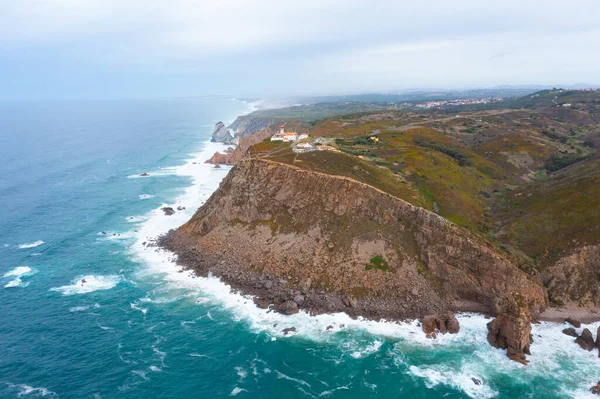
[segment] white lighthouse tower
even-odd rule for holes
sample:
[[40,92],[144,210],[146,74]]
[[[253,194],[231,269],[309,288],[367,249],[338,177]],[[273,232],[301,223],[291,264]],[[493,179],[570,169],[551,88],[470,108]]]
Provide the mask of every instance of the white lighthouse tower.
[[284,136],[284,126],[282,123],[280,126],[280,133],[278,133],[282,136]]

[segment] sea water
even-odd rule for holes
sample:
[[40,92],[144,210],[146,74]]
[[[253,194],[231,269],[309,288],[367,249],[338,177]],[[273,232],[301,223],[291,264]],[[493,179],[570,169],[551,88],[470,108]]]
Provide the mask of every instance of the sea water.
[[[173,264],[173,256],[146,244],[158,235],[185,222],[212,193],[229,170],[203,164],[214,152],[226,147],[209,141],[213,125],[218,121],[230,122],[238,115],[251,111],[251,104],[221,97],[186,99],[158,99],[143,101],[73,101],[0,103],[0,197],[3,211],[0,220],[0,398],[251,398],[355,398],[378,397],[403,398],[517,398],[565,398],[590,396],[589,388],[600,379],[600,362],[595,352],[584,352],[562,331],[562,324],[544,323],[534,326],[531,362],[527,367],[508,360],[503,351],[491,348],[486,341],[486,318],[472,314],[460,314],[461,331],[456,335],[439,336],[436,340],[426,339],[417,322],[401,323],[354,320],[343,314],[284,316],[256,308],[251,299],[234,293],[216,277],[197,278]],[[177,210],[169,217],[160,209],[168,205]],[[296,332],[285,335],[282,329],[295,326]]]

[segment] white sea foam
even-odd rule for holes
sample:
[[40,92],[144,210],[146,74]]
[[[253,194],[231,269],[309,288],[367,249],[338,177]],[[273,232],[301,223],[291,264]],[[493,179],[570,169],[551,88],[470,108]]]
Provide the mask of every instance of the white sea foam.
[[31,267],[25,266],[19,266],[2,275],[5,278],[16,277],[20,277],[31,273],[32,271]]
[[247,390],[242,388],[236,387],[231,391],[230,396],[236,396],[240,393],[243,392],[247,392]]
[[32,387],[28,385],[24,384],[8,384],[11,389],[18,390],[17,397],[31,396],[32,397],[58,398],[58,396],[55,392],[51,391],[46,388],[42,387]]
[[154,197],[154,195],[148,194],[142,194],[138,196],[140,200],[141,199],[149,199]]
[[41,245],[45,244],[45,242],[41,240],[39,240],[32,243],[26,243],[18,245],[18,248],[21,249],[25,249],[37,247]]
[[3,278],[14,278],[3,286],[6,288],[25,287],[29,285],[29,282],[23,280],[23,279],[32,275],[36,273],[36,271],[28,266],[18,266],[3,275]]
[[[111,289],[117,285],[121,280],[120,276],[112,275],[105,276],[97,275],[86,275],[77,277],[70,282],[73,284],[51,288],[50,291],[55,291],[60,292],[64,295],[84,294],[99,290],[106,290]],[[85,283],[81,284],[84,279]]]
[[71,307],[69,308],[69,312],[75,313],[76,312],[81,312],[85,311],[89,309],[89,306],[74,306],[76,307]]

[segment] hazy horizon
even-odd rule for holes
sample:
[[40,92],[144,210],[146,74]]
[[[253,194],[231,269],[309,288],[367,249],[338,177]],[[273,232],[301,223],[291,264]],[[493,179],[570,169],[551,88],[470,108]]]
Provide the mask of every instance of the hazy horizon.
[[600,3],[592,0],[522,2],[511,0],[495,4],[483,4],[474,0],[458,0],[453,2],[425,1],[414,3],[382,1],[374,5],[368,1],[311,0],[296,4],[263,0],[251,3],[235,0],[201,4],[186,0],[175,0],[167,4],[148,4],[139,0],[119,2],[114,0],[25,0],[18,2],[4,2],[0,16],[0,99],[193,97],[222,94],[239,97],[270,97],[341,95],[372,93],[391,93],[419,88],[450,89],[488,88],[503,85],[526,86],[566,86],[584,83],[593,86],[600,83],[598,68],[600,54],[593,47],[600,39],[600,30],[595,17],[600,14]]

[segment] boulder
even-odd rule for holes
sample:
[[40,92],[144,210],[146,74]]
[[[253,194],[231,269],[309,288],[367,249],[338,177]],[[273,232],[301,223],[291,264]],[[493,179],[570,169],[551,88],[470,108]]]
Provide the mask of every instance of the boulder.
[[565,323],[566,322],[572,325],[576,328],[580,328],[581,327],[581,323],[580,321],[569,317],[570,318],[565,319]]
[[278,307],[278,311],[286,315],[291,315],[299,312],[298,305],[297,303],[292,300],[287,300],[279,305]]
[[600,325],[597,329],[597,334],[595,343],[595,347],[599,350],[599,358],[600,356]]
[[562,332],[563,334],[577,338],[579,336],[574,328],[565,328],[567,329],[563,329]]
[[312,282],[311,278],[308,278],[304,280],[299,284],[299,288],[300,288],[302,292],[306,293],[311,288]]
[[175,212],[175,210],[171,207],[165,207],[161,208],[165,215],[169,216],[174,214]]
[[590,388],[590,390],[593,394],[600,395],[600,380],[597,384]]
[[591,332],[588,328],[585,328],[582,332],[581,336],[577,337],[575,341],[581,348],[587,350],[587,351],[591,351],[595,348],[595,343]]
[[187,208],[183,206],[178,206],[177,209],[179,211],[185,210]]
[[299,305],[301,305],[304,303],[305,297],[303,295],[299,295],[299,294],[294,296],[293,301]]
[[263,285],[264,285],[264,288],[269,289],[271,289],[273,286],[273,282],[270,280],[266,280],[268,281],[265,281]]
[[255,297],[253,301],[256,306],[262,309],[266,309],[268,308],[270,304],[268,300],[263,298]]
[[471,379],[475,385],[480,385],[482,384],[481,380],[480,380],[476,378],[472,377]]
[[447,333],[454,334],[458,333],[460,328],[459,323],[454,314],[450,313],[438,315],[429,315],[424,317],[422,321],[422,329],[425,333],[428,338],[436,338],[438,333],[446,334]]
[[291,327],[289,328],[285,328],[283,331],[284,335],[287,335],[292,332],[296,332],[297,331],[295,327]]
[[143,177],[151,176],[147,173],[143,173],[138,176]]
[[487,324],[488,332],[487,341],[494,347],[507,350],[507,356],[511,359],[520,363],[525,364],[529,363],[524,354],[530,354],[530,345],[532,341],[531,332],[531,317],[526,298],[522,295],[518,293],[514,293],[498,297],[495,304],[496,318]]

